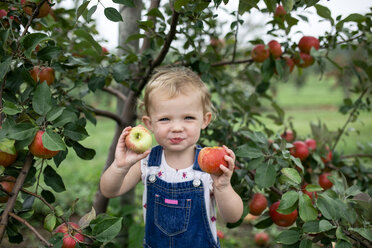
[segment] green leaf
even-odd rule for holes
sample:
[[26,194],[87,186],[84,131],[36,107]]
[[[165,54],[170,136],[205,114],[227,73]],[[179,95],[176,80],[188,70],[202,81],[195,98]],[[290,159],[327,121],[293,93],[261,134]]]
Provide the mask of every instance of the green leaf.
[[3,138],[0,143],[0,150],[9,154],[15,155],[16,154],[16,150],[14,145],[15,141],[14,140],[6,139],[8,138]]
[[93,78],[89,80],[88,84],[88,88],[92,91],[94,92],[98,89],[102,89],[105,85],[105,82],[106,78],[102,76],[98,76],[100,77],[93,77]]
[[329,221],[325,220],[320,220],[319,225],[319,231],[321,232],[325,232],[333,229],[337,227],[335,226],[333,226]]
[[349,231],[355,232],[357,233],[371,242],[372,242],[372,231],[370,228],[369,230],[366,228],[349,228]]
[[283,5],[284,9],[288,12],[292,11],[294,4],[294,0],[282,0]]
[[299,213],[300,217],[304,222],[316,220],[318,216],[318,212],[317,211],[314,207],[310,198],[307,194],[300,194],[299,201]]
[[183,6],[186,6],[189,2],[189,0],[176,0],[174,3],[174,8],[176,12],[179,12]]
[[236,153],[236,157],[249,158],[253,159],[256,158],[263,157],[264,155],[260,149],[255,147],[253,147],[247,144],[245,144],[243,145],[238,147]]
[[51,232],[53,231],[56,224],[56,218],[54,214],[50,213],[51,214],[48,214],[44,220],[44,229],[49,230],[47,231]]
[[95,150],[93,149],[87,148],[83,146],[79,143],[74,141],[72,141],[73,148],[76,153],[80,158],[85,160],[89,160],[93,159],[96,154]]
[[309,184],[305,187],[306,191],[311,192],[318,192],[323,190],[323,188],[321,186],[312,184]]
[[89,212],[80,218],[79,223],[78,223],[80,227],[81,228],[83,229],[89,226],[90,222],[95,219],[96,219],[96,212],[94,208],[92,207],[90,212]]
[[294,244],[298,242],[300,238],[300,232],[295,230],[285,230],[281,232],[276,239],[277,242],[280,243],[288,245]]
[[64,131],[64,135],[72,139],[72,140],[77,141],[83,140],[87,137],[89,136],[85,128],[81,126],[74,123],[68,123],[65,127]]
[[290,168],[283,168],[281,171],[282,175],[284,178],[282,179],[288,180],[287,182],[293,185],[297,185],[301,183],[302,180],[301,177],[296,169]]
[[259,3],[259,0],[239,0],[239,4],[238,11],[239,15],[243,15],[244,13],[249,11],[253,8],[258,8],[257,4]]
[[136,7],[133,0],[113,0],[114,3],[122,4],[128,6],[128,7],[132,7],[132,8]]
[[89,1],[84,1],[76,10],[76,21],[83,13],[83,12],[87,10],[87,6],[89,5],[90,1],[88,0]]
[[334,219],[335,220],[339,219],[341,213],[338,213],[337,211],[338,207],[334,200],[331,198],[323,194],[319,194],[317,199],[316,204],[319,210],[320,210],[324,217],[330,220]]
[[95,5],[91,7],[88,11],[86,19],[87,19],[87,22],[90,22],[92,15],[96,12],[97,8],[97,5]]
[[336,237],[340,240],[344,240],[348,242],[349,242],[349,240],[345,233],[343,232],[342,227],[338,226],[340,227],[337,227],[336,232]]
[[315,234],[320,232],[319,227],[319,222],[320,221],[317,220],[313,221],[305,222],[303,226],[303,232],[306,233]]
[[42,48],[38,53],[37,51],[37,58],[44,61],[49,61],[54,59],[58,59],[58,58],[62,53],[63,50],[59,47],[51,46],[50,46]]
[[252,159],[252,160],[248,162],[248,166],[247,169],[250,170],[254,170],[256,169],[264,163],[264,157],[260,157],[258,158]]
[[44,176],[44,180],[45,184],[51,187],[54,191],[58,192],[62,192],[66,190],[62,177],[58,174],[57,173],[51,166],[47,165],[47,166],[44,170],[43,174]]
[[138,40],[144,38],[146,38],[146,35],[144,34],[134,34],[132,35],[131,35],[127,38],[126,43],[130,43],[131,41]]
[[0,81],[4,81],[3,80],[5,76],[8,72],[10,70],[10,66],[12,61],[12,57],[10,55],[9,57],[5,57],[7,58],[0,64]]
[[11,102],[4,100],[3,108],[3,112],[8,115],[15,115],[22,112],[22,108],[14,103],[12,102]]
[[338,240],[335,246],[335,248],[352,248],[352,246],[349,242],[342,240]]
[[53,127],[62,127],[66,124],[68,123],[77,121],[77,116],[74,112],[68,111],[70,110],[65,109],[62,114],[63,115],[59,116],[55,121],[54,120]]
[[94,225],[92,232],[96,239],[97,240],[101,242],[108,242],[115,238],[120,231],[121,230],[122,222],[122,218],[113,217],[109,217],[99,221],[99,222]]
[[359,22],[357,23],[363,22],[367,19],[366,18],[365,16],[361,14],[354,13],[352,14],[351,14],[342,21],[345,22]]
[[39,43],[44,42],[48,40],[50,40],[52,39],[45,34],[43,33],[32,33],[23,37],[22,42],[23,45],[25,49],[25,51],[24,53],[27,58],[31,58],[31,54],[35,49]]
[[50,204],[55,202],[55,197],[53,193],[51,191],[43,189],[41,193],[41,195],[49,204],[50,202]]
[[[296,191],[288,191],[282,195],[279,206],[277,210],[280,213],[285,214],[289,214],[294,211],[292,209],[297,207],[296,202],[298,201],[299,195]],[[290,211],[285,211],[285,210],[289,210]]]
[[37,129],[35,126],[30,123],[22,123],[18,124],[15,124],[17,125],[11,127],[8,137],[11,139],[18,140],[24,140],[35,136]]
[[121,14],[114,8],[110,7],[106,7],[108,8],[105,8],[104,13],[108,20],[109,19],[110,21],[117,22],[123,21]]
[[302,239],[300,243],[300,244],[299,248],[311,248],[312,246],[312,240],[308,239]]
[[74,34],[90,43],[94,48],[98,54],[100,54],[102,53],[102,49],[101,45],[97,42],[95,40],[88,32],[82,29],[76,29],[75,31],[74,29]]
[[331,15],[331,12],[327,7],[317,4],[316,3],[315,7],[317,11],[317,14],[322,17],[326,19],[330,20],[330,21],[333,26],[334,21]]
[[260,132],[242,131],[241,132],[241,133],[255,143],[266,144],[268,143],[268,139],[267,137],[264,133]]
[[258,187],[263,188],[272,187],[270,186],[274,185],[276,178],[276,171],[273,165],[266,163],[264,164],[262,164],[256,171],[255,181]]
[[62,114],[65,109],[65,107],[55,106],[47,113],[46,118],[47,120],[51,122],[55,120],[62,115]]
[[52,106],[51,92],[49,87],[45,81],[44,83],[38,84],[33,97],[32,101],[32,105],[36,113],[37,113],[44,116],[51,110]]
[[157,17],[163,20],[165,20],[164,15],[160,12],[158,8],[154,8],[150,10],[147,14],[147,16],[152,16]]
[[66,149],[66,145],[65,144],[59,135],[54,132],[50,129],[48,127],[42,136],[42,140],[43,144],[48,150],[55,151],[65,150]]

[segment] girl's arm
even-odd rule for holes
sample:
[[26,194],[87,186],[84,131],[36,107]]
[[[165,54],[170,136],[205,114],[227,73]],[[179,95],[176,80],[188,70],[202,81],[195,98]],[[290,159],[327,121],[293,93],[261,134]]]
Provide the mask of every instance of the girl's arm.
[[228,168],[222,165],[220,167],[223,172],[223,174],[219,176],[212,175],[213,182],[214,194],[219,212],[219,213],[225,222],[232,223],[237,222],[241,217],[243,213],[243,202],[240,196],[236,193],[232,187],[230,182],[232,174],[234,169],[235,159],[235,155],[233,151],[224,146],[229,156],[225,156],[225,160],[227,161],[229,166]]
[[107,170],[103,174],[100,181],[100,189],[103,195],[109,198],[118,196],[127,192],[131,189],[140,181],[141,177],[141,162],[140,160],[145,158],[150,152],[149,150],[141,154],[137,154],[126,147],[125,142],[125,138],[129,133],[132,127],[126,127],[123,131],[118,140],[115,152],[115,158],[113,162]]

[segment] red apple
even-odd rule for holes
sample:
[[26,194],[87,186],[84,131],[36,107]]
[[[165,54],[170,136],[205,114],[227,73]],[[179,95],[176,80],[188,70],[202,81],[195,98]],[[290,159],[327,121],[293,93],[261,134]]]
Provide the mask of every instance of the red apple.
[[0,144],[0,165],[6,167],[14,163],[16,159],[18,154],[14,146],[15,141],[14,140],[10,140],[5,138],[5,139],[2,140]]
[[63,223],[60,225],[55,229],[55,233],[64,233],[63,242],[62,248],[74,248],[76,244],[84,241],[84,236],[78,232],[74,230],[74,228],[78,230],[80,230],[80,226],[72,222],[68,222],[69,227],[65,224],[67,223]]
[[320,175],[319,174],[318,181],[319,185],[324,189],[328,189],[332,187],[333,185],[333,184],[328,178],[328,176],[331,174],[327,172],[325,172]]
[[36,157],[42,158],[45,159],[51,158],[55,156],[60,152],[58,151],[51,151],[44,147],[42,140],[42,135],[43,135],[45,131],[38,130],[36,134],[33,141],[32,142],[29,146],[29,149],[32,154]]
[[269,235],[265,232],[259,232],[261,233],[256,233],[254,238],[255,240],[256,245],[261,246],[266,246],[268,244],[269,240]]
[[316,141],[313,139],[309,138],[305,140],[306,145],[307,145],[310,150],[311,151],[315,151],[316,149]]
[[332,151],[328,148],[330,147],[326,146],[326,149],[328,152],[326,156],[327,157],[321,157],[321,158],[324,163],[328,163],[332,161],[332,155],[333,157]]
[[214,48],[219,48],[223,47],[225,43],[223,39],[213,38],[211,38],[210,43],[210,45]]
[[125,141],[126,146],[131,150],[139,154],[143,153],[149,149],[151,147],[152,143],[152,136],[149,130],[144,127],[145,126],[139,125],[138,126],[131,128],[129,134],[126,136]]
[[268,49],[266,48],[264,44],[258,44],[252,49],[251,56],[253,60],[253,61],[258,62],[262,62],[268,58],[270,54]]
[[290,148],[290,154],[295,157],[300,159],[302,161],[306,160],[306,159],[309,155],[309,151],[308,147],[305,142],[301,141],[296,141],[294,142],[293,143],[294,147]]
[[289,130],[284,131],[281,135],[281,137],[287,141],[288,142],[292,142],[294,139],[294,135],[293,131]]
[[262,212],[266,209],[267,205],[267,201],[266,197],[262,194],[258,193],[255,193],[249,205],[250,209],[250,213],[253,215],[257,216],[261,215]]
[[302,188],[302,192],[305,194],[306,194],[311,198],[309,199],[313,200],[313,196],[315,196],[316,199],[318,197],[317,192],[310,192],[306,190],[306,186],[309,184],[305,183]]
[[306,68],[312,65],[315,61],[314,57],[308,54],[301,52],[300,51],[299,55],[294,57],[294,62],[297,66],[302,68]]
[[283,6],[282,5],[278,5],[274,13],[274,17],[277,17],[283,19],[284,17],[287,13]]
[[109,52],[107,48],[103,46],[102,47],[102,53],[104,54],[108,54]]
[[253,221],[259,217],[253,215],[249,213],[247,215],[243,220],[244,223],[249,223]]
[[37,82],[43,83],[45,80],[49,86],[50,85],[54,82],[55,78],[54,69],[50,67],[46,67],[42,66],[43,67],[35,66],[34,66],[32,70],[31,69],[30,74],[34,81]]
[[295,64],[292,58],[286,57],[284,57],[285,60],[287,65],[289,68],[289,72],[292,72],[294,68]]
[[[11,193],[15,184],[15,179],[16,180],[14,177],[10,176],[6,176],[3,181],[0,182],[1,187],[6,191],[6,192]],[[9,197],[10,196],[1,196],[0,199],[0,203],[6,203],[8,201]],[[14,181],[14,182],[10,182],[13,181]]]
[[311,48],[313,47],[317,50],[318,50],[320,46],[319,41],[318,39],[312,36],[303,36],[300,40],[298,44],[298,46],[301,52],[308,54],[310,54]]
[[0,9],[0,19],[1,19],[6,16],[7,16],[7,11],[3,9]]
[[296,208],[292,213],[288,214],[282,214],[276,211],[278,209],[280,202],[279,200],[271,205],[269,210],[269,214],[274,223],[279,226],[283,227],[287,227],[292,225],[296,220],[298,216],[298,213]]
[[225,235],[224,234],[221,230],[217,230],[217,236],[220,240],[224,239]]
[[274,58],[277,58],[281,56],[282,54],[282,50],[281,45],[278,41],[274,40],[271,40],[268,44],[269,50],[271,54],[272,54]]
[[[25,0],[21,0],[21,3],[23,7],[23,10],[27,15],[32,16],[33,12],[37,6],[38,3],[30,2]],[[42,18],[48,15],[51,8],[49,1],[47,1],[43,3],[43,4],[40,8],[38,14],[34,17],[38,18]]]
[[206,172],[211,174],[220,175],[222,174],[222,169],[221,171],[220,167],[221,164],[228,168],[228,164],[225,159],[225,155],[228,155],[224,148],[222,147],[204,147],[199,153],[198,158],[198,162],[201,169]]

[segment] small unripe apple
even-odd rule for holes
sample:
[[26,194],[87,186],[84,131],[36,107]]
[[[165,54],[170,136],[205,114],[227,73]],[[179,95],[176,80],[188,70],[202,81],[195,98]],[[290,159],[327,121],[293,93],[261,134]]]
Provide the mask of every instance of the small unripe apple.
[[144,127],[145,126],[139,125],[138,126],[131,128],[129,134],[126,136],[125,141],[126,146],[131,150],[139,154],[143,153],[149,149],[151,147],[152,143],[152,136],[149,130]]
[[2,140],[0,144],[0,165],[6,167],[14,163],[16,159],[18,154],[14,146],[15,141],[14,140],[10,140],[5,138],[5,139]]
[[274,223],[279,226],[283,227],[287,227],[292,225],[296,220],[298,216],[297,208],[292,213],[288,214],[282,214],[278,212],[277,213],[278,206],[279,208],[280,201],[277,201],[270,206],[269,210],[269,214]]
[[274,17],[277,17],[283,19],[284,17],[287,13],[283,6],[282,5],[278,5],[274,13]]
[[254,237],[256,245],[261,246],[266,246],[268,244],[269,240],[269,235],[265,232],[259,232],[261,233],[256,233]]
[[281,135],[281,137],[287,141],[288,142],[292,142],[294,139],[294,135],[293,131],[289,130],[284,131]]
[[311,151],[315,151],[316,149],[316,141],[313,139],[309,138],[305,140],[305,142],[308,147]]
[[42,137],[45,131],[39,130],[36,134],[33,141],[32,142],[29,146],[29,151],[36,157],[42,158],[45,159],[51,158],[55,156],[60,152],[58,151],[52,151],[45,148],[42,141]]
[[249,202],[250,213],[253,215],[258,216],[266,209],[267,205],[267,201],[266,197],[262,194],[258,193],[255,193],[250,203]]
[[318,180],[319,185],[324,189],[328,189],[332,187],[333,185],[333,184],[328,178],[328,176],[331,174],[327,172],[326,172],[319,175]]
[[309,155],[309,151],[308,147],[305,142],[301,141],[296,141],[294,142],[293,143],[294,147],[290,148],[290,154],[295,157],[300,159],[302,161],[306,160],[306,159]]
[[268,49],[266,48],[264,44],[258,44],[252,49],[251,56],[253,60],[253,61],[258,62],[262,62],[268,58],[270,54]]
[[[15,178],[11,176],[6,176],[4,179],[4,181],[1,181],[0,184],[1,186],[6,192],[11,193],[15,184]],[[10,196],[1,196],[0,199],[0,203],[6,203],[8,201],[9,197]]]
[[228,168],[228,164],[224,157],[228,155],[226,151],[223,147],[204,147],[199,153],[198,158],[198,162],[201,169],[206,172],[211,174],[220,175],[223,173],[220,167],[221,164]]
[[312,36],[303,36],[300,40],[298,44],[298,46],[301,52],[308,54],[310,54],[311,48],[313,47],[317,50],[319,49],[320,45],[319,40],[316,38]]
[[[37,3],[33,2],[30,2],[25,0],[21,0],[21,3],[23,7],[23,10],[27,15],[32,16],[32,15],[34,11],[37,6],[38,2]],[[45,1],[40,8],[36,18],[42,18],[48,15],[51,8],[50,5],[49,1]]]
[[282,50],[281,45],[278,41],[274,40],[271,40],[268,44],[269,50],[271,54],[272,54],[274,58],[277,58],[281,56],[282,54]]
[[43,83],[45,80],[49,86],[50,85],[54,82],[55,78],[55,76],[54,69],[50,67],[46,67],[42,66],[43,67],[35,66],[34,66],[32,70],[31,69],[30,74],[34,81],[38,83],[38,82]]
[[301,52],[300,52],[298,56],[294,56],[294,62],[298,67],[302,68],[306,68],[312,65],[315,61],[314,57],[308,54]]
[[63,223],[56,228],[54,232],[57,233],[64,233],[63,242],[62,248],[74,248],[76,245],[76,243],[79,243],[84,241],[84,236],[78,232],[73,229],[74,228],[78,230],[80,230],[80,228],[78,224],[72,222],[68,222],[69,226],[70,224],[70,228],[65,224],[67,223]]

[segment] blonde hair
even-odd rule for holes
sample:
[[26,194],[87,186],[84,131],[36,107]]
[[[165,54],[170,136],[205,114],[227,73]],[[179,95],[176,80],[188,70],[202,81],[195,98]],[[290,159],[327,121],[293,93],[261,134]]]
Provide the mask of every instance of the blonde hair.
[[196,92],[201,95],[201,100],[204,114],[208,112],[213,112],[213,107],[211,101],[211,96],[206,86],[199,76],[190,69],[183,67],[167,67],[158,69],[153,74],[145,88],[144,98],[143,103],[144,110],[146,115],[149,115],[150,100],[150,96],[153,92],[158,90],[166,93],[169,98],[177,96],[180,94],[186,94],[192,92]]

